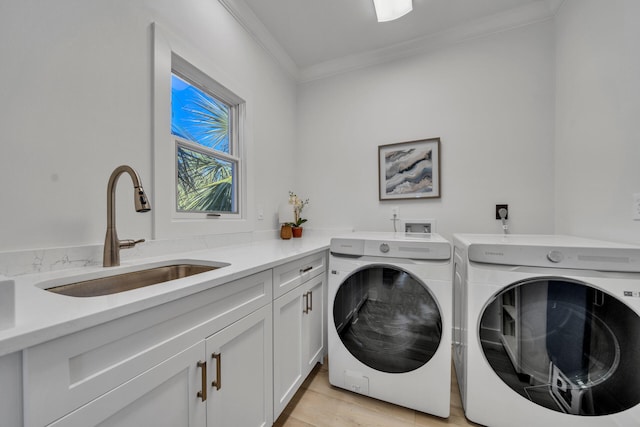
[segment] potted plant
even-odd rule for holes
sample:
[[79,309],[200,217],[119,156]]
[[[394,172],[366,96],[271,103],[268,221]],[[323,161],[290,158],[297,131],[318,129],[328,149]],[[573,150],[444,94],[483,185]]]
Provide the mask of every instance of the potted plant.
[[293,206],[294,218],[294,222],[290,223],[292,229],[293,237],[298,238],[302,236],[303,227],[301,226],[308,220],[301,216],[304,207],[309,204],[309,199],[303,200],[290,190],[289,193],[289,204]]

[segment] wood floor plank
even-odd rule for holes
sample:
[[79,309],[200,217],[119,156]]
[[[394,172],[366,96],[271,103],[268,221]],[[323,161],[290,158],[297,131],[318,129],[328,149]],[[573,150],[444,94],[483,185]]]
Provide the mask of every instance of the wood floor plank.
[[323,365],[318,365],[306,380],[274,425],[276,427],[440,427],[467,427],[478,426],[465,418],[454,372],[452,368],[451,399],[451,414],[449,418],[445,419],[347,391],[330,385],[328,377],[328,365],[326,361]]

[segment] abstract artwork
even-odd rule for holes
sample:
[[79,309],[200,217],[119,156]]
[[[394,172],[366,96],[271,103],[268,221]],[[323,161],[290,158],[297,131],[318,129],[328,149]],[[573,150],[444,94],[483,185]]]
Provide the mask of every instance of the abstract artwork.
[[378,146],[379,178],[379,200],[415,199],[420,198],[440,198],[440,157],[439,153],[440,143],[440,137],[428,139]]

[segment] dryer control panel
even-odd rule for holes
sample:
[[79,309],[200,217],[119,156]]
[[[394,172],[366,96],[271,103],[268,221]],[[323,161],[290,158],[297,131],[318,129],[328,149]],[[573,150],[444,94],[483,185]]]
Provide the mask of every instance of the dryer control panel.
[[332,238],[330,249],[332,254],[352,256],[368,256],[398,258],[421,260],[449,260],[451,256],[451,245],[447,240],[436,234],[430,234],[423,237],[409,237],[402,233],[369,233],[365,235],[354,233],[354,236]]
[[619,272],[640,272],[640,248],[612,248],[561,246],[555,247],[551,246],[478,244],[471,244],[468,251],[470,261],[490,264],[541,267],[548,267]]

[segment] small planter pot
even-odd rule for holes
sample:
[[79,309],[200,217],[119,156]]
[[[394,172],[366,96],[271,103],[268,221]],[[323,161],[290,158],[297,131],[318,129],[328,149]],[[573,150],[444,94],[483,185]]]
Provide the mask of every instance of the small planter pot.
[[302,237],[303,227],[292,227],[292,233],[294,238],[298,238]]
[[292,227],[289,225],[282,225],[280,235],[281,239],[287,240],[292,238]]

